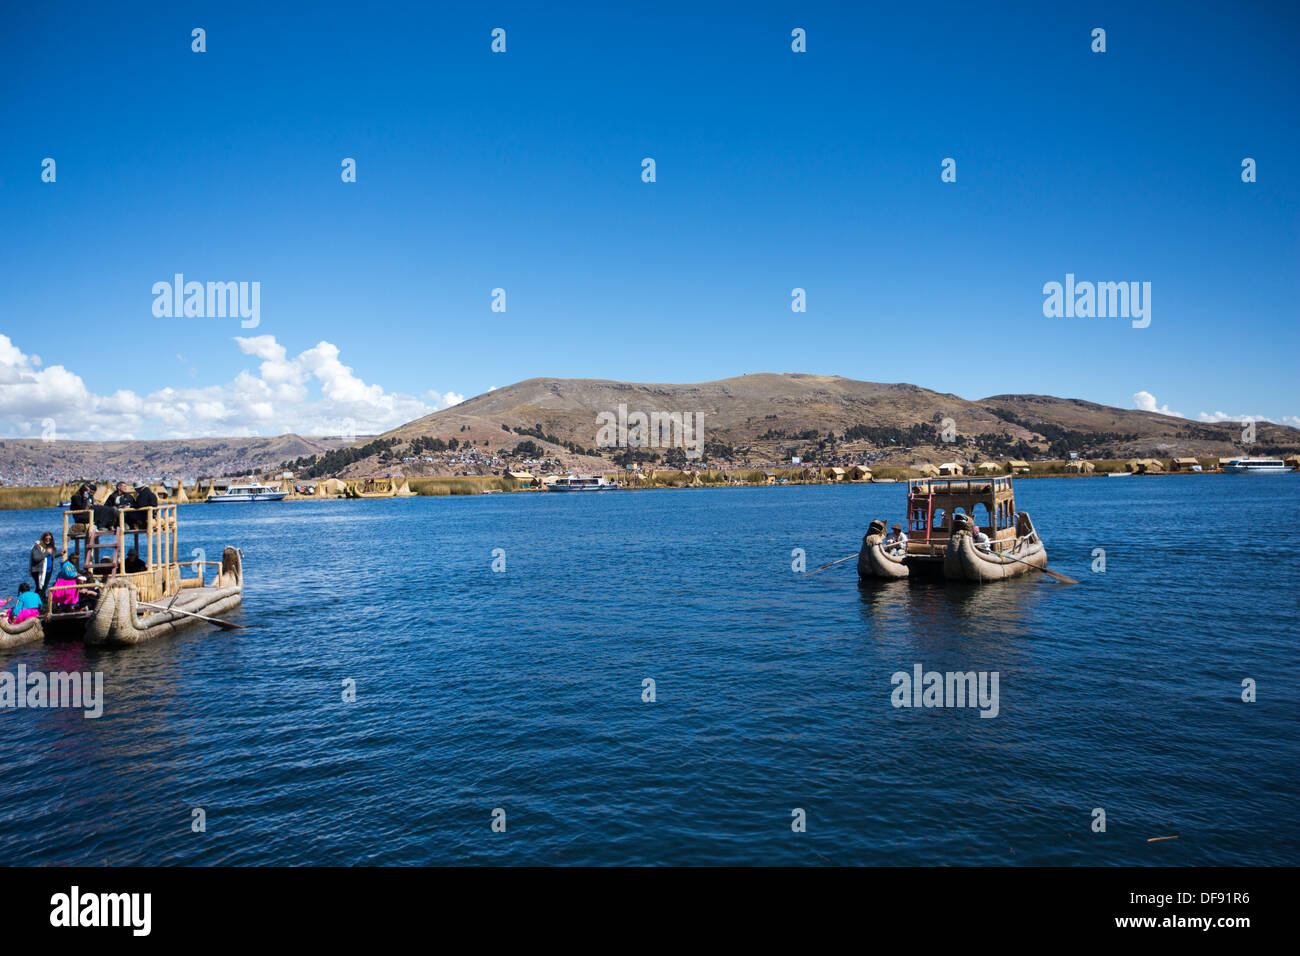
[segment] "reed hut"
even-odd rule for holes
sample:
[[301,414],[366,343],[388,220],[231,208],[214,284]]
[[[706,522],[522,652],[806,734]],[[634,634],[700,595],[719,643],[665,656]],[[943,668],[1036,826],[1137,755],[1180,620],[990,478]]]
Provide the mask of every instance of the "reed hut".
[[863,465],[854,465],[848,469],[848,475],[850,480],[855,481],[870,481],[873,476],[872,470]]
[[959,477],[964,475],[964,468],[962,464],[955,462],[947,462],[939,465],[939,474],[942,476],[955,476]]
[[992,474],[1001,472],[1003,466],[996,462],[982,462],[975,468],[982,474]]
[[1171,461],[1171,471],[1191,471],[1200,466],[1199,459],[1193,457],[1177,457]]
[[821,470],[821,476],[831,482],[837,482],[845,480],[847,473],[843,467],[826,467]]
[[1007,468],[1010,473],[1026,473],[1030,471],[1030,466],[1027,461],[1011,459],[1007,461]]
[[317,495],[321,497],[343,497],[348,495],[349,489],[348,483],[337,478],[331,477],[317,483]]
[[1165,472],[1164,464],[1159,460],[1153,458],[1139,459],[1137,465],[1137,474],[1157,474]]
[[1300,470],[1300,455],[1291,455],[1284,458],[1284,464],[1293,469]]
[[940,473],[939,467],[931,463],[924,463],[914,467],[920,474],[926,477],[939,477]]
[[1085,474],[1090,474],[1095,472],[1095,466],[1092,462],[1081,460],[1072,460],[1066,463],[1066,471],[1070,473]]

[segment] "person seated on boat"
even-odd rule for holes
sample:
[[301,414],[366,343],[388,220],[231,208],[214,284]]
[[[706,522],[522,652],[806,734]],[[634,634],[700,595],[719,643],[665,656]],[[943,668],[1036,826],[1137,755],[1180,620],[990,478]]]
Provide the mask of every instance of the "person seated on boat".
[[24,582],[19,585],[19,594],[9,612],[8,619],[11,624],[17,624],[29,618],[39,616],[41,609],[41,602],[40,598],[29,583]]
[[972,541],[976,549],[986,552],[990,550],[990,539],[983,529],[972,521],[971,525],[972,529]]
[[51,609],[55,613],[75,608],[79,599],[79,593],[76,586],[80,581],[75,555],[61,563],[57,578],[51,590]]
[[130,487],[126,481],[119,481],[104,503],[107,506],[122,510],[126,510],[135,507],[136,503],[134,496],[130,492]]
[[94,501],[94,486],[89,483],[83,483],[70,499],[70,512],[74,523],[78,524],[87,525],[91,523],[93,517]]
[[907,534],[903,532],[901,525],[896,523],[892,527],[890,534],[885,537],[884,546],[887,552],[898,554],[906,554],[908,539]]
[[147,570],[147,564],[140,558],[136,549],[130,549],[126,556],[124,569],[126,573],[135,573]]
[[148,512],[142,509],[157,507],[159,499],[148,485],[142,484],[136,490],[134,501],[137,510],[128,512],[127,517],[128,526],[132,528],[143,529],[147,527],[148,521]]

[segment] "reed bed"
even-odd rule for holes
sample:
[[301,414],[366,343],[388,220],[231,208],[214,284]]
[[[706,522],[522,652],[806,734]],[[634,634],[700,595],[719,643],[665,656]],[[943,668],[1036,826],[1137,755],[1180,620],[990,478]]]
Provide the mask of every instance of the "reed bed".
[[517,480],[508,477],[486,476],[473,476],[453,478],[417,478],[409,480],[409,488],[420,496],[475,495],[491,491],[505,492],[519,490],[519,484]]
[[14,487],[0,487],[0,510],[13,510],[51,508],[59,505],[59,487]]

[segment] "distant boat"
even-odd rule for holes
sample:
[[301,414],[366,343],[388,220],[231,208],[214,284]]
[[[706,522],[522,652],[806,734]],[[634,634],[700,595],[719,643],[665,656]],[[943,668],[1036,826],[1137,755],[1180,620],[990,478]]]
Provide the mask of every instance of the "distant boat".
[[278,501],[287,497],[288,492],[282,491],[269,486],[258,484],[235,484],[222,491],[215,491],[207,495],[206,501],[211,503],[218,502],[237,502]]
[[1222,469],[1225,473],[1248,474],[1283,473],[1289,469],[1281,459],[1273,458],[1238,458],[1222,463]]
[[1120,472],[1113,472],[1107,473],[1106,477],[1111,478],[1120,478],[1132,476],[1133,472],[1122,471]]
[[604,476],[580,476],[571,475],[557,479],[544,487],[551,491],[573,492],[610,490],[618,488],[616,483],[610,481]]

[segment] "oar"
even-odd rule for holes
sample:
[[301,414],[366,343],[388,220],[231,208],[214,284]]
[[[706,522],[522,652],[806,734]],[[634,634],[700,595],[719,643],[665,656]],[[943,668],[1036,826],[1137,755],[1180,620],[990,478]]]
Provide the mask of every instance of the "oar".
[[825,570],[836,565],[852,559],[858,557],[860,552],[855,552],[855,553],[832,562],[819,568],[809,572],[805,572],[803,576],[810,576]]
[[1064,583],[1069,584],[1078,584],[1078,581],[1063,574],[1044,567],[1040,567],[1022,559],[1016,558],[1008,554],[1002,554],[1001,557],[1016,561],[1023,563]]
[[184,614],[202,620],[207,621],[227,629],[246,629],[245,625],[234,623],[173,607],[164,607],[144,602],[138,601],[136,605],[164,612]]

